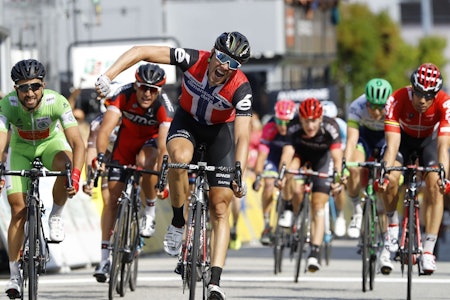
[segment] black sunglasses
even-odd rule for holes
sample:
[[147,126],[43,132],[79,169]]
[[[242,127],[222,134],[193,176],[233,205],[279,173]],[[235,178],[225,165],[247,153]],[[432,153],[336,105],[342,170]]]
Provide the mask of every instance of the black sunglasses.
[[40,89],[43,85],[40,83],[33,83],[29,84],[15,85],[15,88],[21,92],[23,93],[27,93],[30,89],[34,92]]
[[420,98],[425,98],[425,100],[429,101],[434,99],[436,97],[436,93],[432,92],[426,93],[421,91],[415,90],[413,91],[414,95],[415,95]]

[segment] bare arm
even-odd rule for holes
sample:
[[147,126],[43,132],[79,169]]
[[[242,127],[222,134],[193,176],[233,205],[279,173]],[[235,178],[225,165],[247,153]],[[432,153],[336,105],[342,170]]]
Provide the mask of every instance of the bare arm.
[[8,142],[8,132],[0,132],[0,155],[1,161],[4,161],[5,157],[4,157],[6,146],[7,148]]
[[385,132],[386,145],[387,145],[383,159],[386,163],[386,166],[393,166],[398,152],[401,140],[401,136],[400,133],[394,132]]
[[248,157],[249,148],[250,140],[251,124],[251,120],[252,120],[250,116],[237,116],[235,120],[234,128],[235,142],[236,149],[235,150],[235,161],[240,161],[242,170],[243,173],[246,169]]
[[359,129],[358,129],[348,126],[347,129],[347,139],[346,146],[344,154],[344,156],[347,161],[351,161],[353,158],[353,154],[356,148],[359,137]]
[[109,142],[109,137],[111,133],[119,121],[121,116],[119,112],[115,111],[109,109],[105,112],[103,120],[99,130],[96,142],[97,153],[105,153],[107,149]]
[[166,46],[135,46],[130,49],[122,54],[110,67],[104,74],[111,80],[112,80],[116,77],[122,72],[142,60],[149,62],[166,64],[170,64],[170,48]]
[[282,165],[285,163],[287,168],[289,168],[290,165],[295,154],[295,148],[291,145],[285,145],[283,147],[281,156],[280,161],[279,169],[281,169]]
[[449,166],[449,154],[450,140],[450,136],[439,136],[437,140],[438,161],[444,165],[445,173],[447,178],[448,178]]
[[167,154],[166,141],[169,128],[169,126],[161,125],[159,127],[157,142],[158,144],[158,152],[157,165],[157,169],[158,171],[160,167],[163,160],[164,155]]
[[83,140],[82,139],[78,126],[74,126],[69,128],[65,129],[65,136],[73,151],[73,169],[77,169],[81,170],[82,169],[85,162],[85,144]]

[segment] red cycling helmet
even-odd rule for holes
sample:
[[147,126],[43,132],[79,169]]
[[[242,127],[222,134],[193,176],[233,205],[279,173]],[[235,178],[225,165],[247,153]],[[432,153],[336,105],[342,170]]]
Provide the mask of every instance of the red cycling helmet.
[[296,106],[295,102],[291,100],[280,100],[276,103],[275,108],[275,117],[280,120],[284,120],[289,121],[293,119],[294,117]]
[[302,118],[309,119],[315,119],[320,118],[323,114],[323,109],[321,104],[319,100],[315,98],[307,98],[300,103],[299,109],[299,113]]
[[443,81],[442,76],[437,66],[431,63],[424,63],[415,70],[411,75],[410,81],[414,89],[425,93],[429,92],[436,93],[442,88]]

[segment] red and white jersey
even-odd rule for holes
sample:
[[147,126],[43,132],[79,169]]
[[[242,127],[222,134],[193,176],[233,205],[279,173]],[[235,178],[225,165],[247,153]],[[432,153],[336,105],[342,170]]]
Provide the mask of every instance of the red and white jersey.
[[441,90],[437,94],[430,107],[423,113],[419,113],[412,105],[413,93],[412,88],[408,86],[395,91],[389,99],[386,105],[385,130],[387,132],[399,132],[402,130],[408,135],[415,138],[424,138],[432,135],[435,127],[438,123],[438,136],[446,135],[450,135],[450,96]]
[[233,122],[237,115],[251,116],[252,112],[252,93],[250,84],[246,76],[241,70],[237,70],[225,83],[215,86],[209,86],[208,81],[208,61],[211,55],[211,52],[182,48],[171,48],[170,53],[171,60],[170,64],[178,66],[183,71],[182,88],[181,94],[179,100],[180,107],[191,115],[199,123],[208,125]]

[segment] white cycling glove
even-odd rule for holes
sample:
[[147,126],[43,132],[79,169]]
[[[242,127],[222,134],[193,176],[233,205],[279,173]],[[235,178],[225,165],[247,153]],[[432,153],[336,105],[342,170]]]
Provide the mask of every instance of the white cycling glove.
[[95,84],[96,89],[100,96],[106,97],[110,92],[111,88],[110,89],[111,84],[111,80],[104,74],[99,77],[98,78]]

